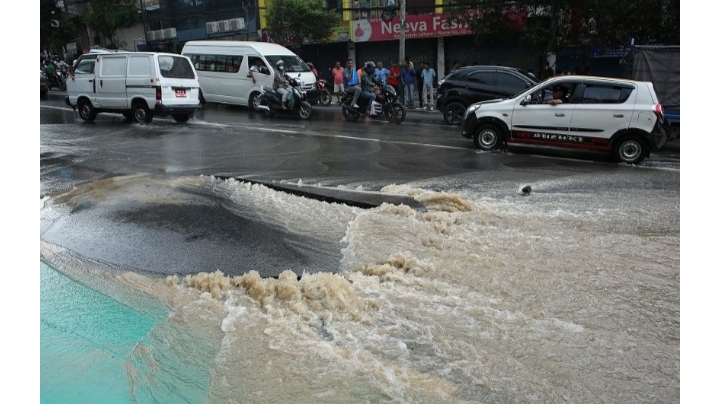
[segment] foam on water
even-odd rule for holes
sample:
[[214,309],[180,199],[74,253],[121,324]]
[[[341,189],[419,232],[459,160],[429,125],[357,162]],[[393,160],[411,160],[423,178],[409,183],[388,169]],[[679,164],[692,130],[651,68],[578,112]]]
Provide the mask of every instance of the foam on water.
[[[231,278],[218,271],[155,279],[132,273],[105,277],[161,300],[172,314],[151,333],[137,353],[140,371],[132,379],[137,391],[170,396],[166,389],[189,377],[182,369],[200,369],[198,380],[187,382],[206,396],[194,402],[222,403],[237,402],[251,403],[423,402],[583,402],[678,402],[679,391],[679,196],[639,190],[627,201],[601,185],[613,175],[587,184],[588,177],[533,183],[530,196],[519,196],[513,183],[511,195],[496,196],[491,189],[431,190],[412,184],[386,187],[383,191],[413,196],[425,205],[422,211],[387,204],[367,210],[315,201],[274,191],[265,187],[206,177],[182,180],[183,187],[211,187],[238,214],[251,215],[295,233],[343,238],[342,261],[337,273],[299,273],[290,268],[277,278],[261,278],[255,270]],[[50,261],[61,261],[62,252],[45,253]],[[582,192],[588,187],[597,187],[598,193]],[[161,389],[149,381],[162,380]]]

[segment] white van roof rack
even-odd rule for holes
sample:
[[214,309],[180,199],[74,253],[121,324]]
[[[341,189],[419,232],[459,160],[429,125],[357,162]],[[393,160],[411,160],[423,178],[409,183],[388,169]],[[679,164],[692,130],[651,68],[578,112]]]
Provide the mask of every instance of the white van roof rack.
[[94,47],[89,50],[90,55],[91,54],[111,53],[118,52],[131,52],[127,50],[115,49],[109,49],[98,47]]

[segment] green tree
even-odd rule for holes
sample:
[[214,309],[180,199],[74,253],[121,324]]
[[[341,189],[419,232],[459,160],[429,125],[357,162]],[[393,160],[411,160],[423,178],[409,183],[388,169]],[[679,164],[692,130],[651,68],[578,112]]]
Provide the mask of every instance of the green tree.
[[589,51],[592,44],[601,47],[616,47],[628,44],[633,37],[637,43],[652,43],[679,44],[680,35],[679,26],[679,0],[518,0],[514,1],[500,0],[444,0],[445,11],[450,12],[454,21],[467,24],[474,34],[477,42],[481,44],[494,44],[513,41],[517,41],[540,56],[551,52],[558,53],[569,48],[584,47]]
[[268,33],[273,41],[295,50],[299,49],[305,40],[313,42],[324,42],[331,35],[333,30],[341,20],[341,15],[333,10],[324,10],[323,0],[273,0],[268,8],[267,19]]
[[[90,0],[91,8],[85,15],[84,20],[87,26],[100,33],[105,37],[113,41],[114,35],[117,30],[124,28],[128,28],[139,22],[141,17],[140,12],[140,5],[138,0]],[[116,44],[110,43],[107,47],[116,47]]]
[[[77,38],[77,32],[78,20],[76,16],[69,15],[56,6],[55,0],[40,0],[40,44],[41,48],[49,49],[56,53],[59,53],[60,48],[73,39]],[[53,27],[55,20],[58,24]]]

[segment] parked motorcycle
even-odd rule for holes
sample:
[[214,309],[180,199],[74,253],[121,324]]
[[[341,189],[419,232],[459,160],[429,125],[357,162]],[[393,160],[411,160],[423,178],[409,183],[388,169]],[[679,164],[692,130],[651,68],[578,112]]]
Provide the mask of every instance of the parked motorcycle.
[[[381,105],[382,114],[388,122],[400,124],[405,120],[406,114],[405,108],[401,103],[397,101],[398,97],[397,93],[393,86],[389,85],[376,87],[375,92],[376,97],[375,101]],[[343,93],[341,101],[342,113],[346,120],[351,121],[356,121],[361,117],[368,116],[368,99],[360,97],[358,101],[359,108],[352,108],[353,94]]]
[[318,88],[320,93],[319,98],[319,103],[324,106],[329,106],[332,102],[332,94],[329,85],[325,79],[319,79],[317,83]]
[[290,84],[290,94],[288,98],[288,110],[282,110],[282,95],[274,91],[271,87],[261,86],[261,91],[260,100],[258,108],[259,111],[265,111],[268,116],[272,117],[278,112],[286,112],[297,113],[300,118],[304,120],[310,119],[312,112],[312,106],[307,100],[307,96],[306,92],[302,90],[302,84],[295,79],[285,76]]
[[51,73],[47,69],[43,69],[45,73],[47,78],[48,88],[57,87],[61,91],[66,91],[67,88],[66,83],[66,77],[62,71],[58,68]]

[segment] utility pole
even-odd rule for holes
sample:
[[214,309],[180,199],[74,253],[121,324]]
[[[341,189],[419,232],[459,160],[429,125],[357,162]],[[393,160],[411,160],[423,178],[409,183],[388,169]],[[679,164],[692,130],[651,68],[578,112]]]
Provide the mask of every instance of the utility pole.
[[147,19],[147,12],[145,6],[145,0],[141,0],[141,10],[143,22],[143,27],[145,42],[145,49],[146,51],[150,50],[148,39],[148,35],[149,25]]
[[401,65],[405,62],[405,46],[406,26],[405,22],[406,14],[406,0],[400,0],[400,22],[399,45],[399,59],[398,64]]

